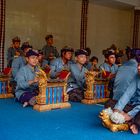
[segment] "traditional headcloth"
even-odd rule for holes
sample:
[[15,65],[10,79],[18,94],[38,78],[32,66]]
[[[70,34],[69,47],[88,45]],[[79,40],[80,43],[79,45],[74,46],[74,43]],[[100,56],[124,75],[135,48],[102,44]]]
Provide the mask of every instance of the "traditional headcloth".
[[26,57],[35,56],[39,56],[39,53],[38,52],[33,50],[29,50],[26,54]]
[[61,50],[61,54],[64,52],[74,52],[74,49],[67,46],[63,47]]
[[43,51],[42,50],[38,50],[39,55],[43,55]]
[[31,48],[33,47],[27,44],[23,44],[21,47],[21,50],[25,51],[24,50],[24,49]]
[[17,36],[13,38],[12,40],[13,44],[15,42],[20,42],[21,41],[19,37]]
[[46,35],[45,39],[48,40],[49,38],[53,38],[53,35],[49,34],[50,35]]
[[86,50],[82,49],[79,49],[75,51],[75,56],[81,55],[85,55],[88,56],[88,52]]
[[107,58],[111,55],[116,55],[113,51],[109,50],[111,51],[107,51],[104,55],[106,59]]
[[131,55],[136,58],[137,62],[140,63],[140,49],[138,48],[135,48],[131,49]]

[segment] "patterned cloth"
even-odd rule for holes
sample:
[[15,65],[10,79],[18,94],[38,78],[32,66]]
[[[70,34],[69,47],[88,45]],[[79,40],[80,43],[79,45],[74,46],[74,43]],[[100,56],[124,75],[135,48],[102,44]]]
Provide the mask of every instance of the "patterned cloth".
[[4,49],[5,35],[5,8],[6,4],[5,0],[0,0],[0,70],[1,72],[4,68]]

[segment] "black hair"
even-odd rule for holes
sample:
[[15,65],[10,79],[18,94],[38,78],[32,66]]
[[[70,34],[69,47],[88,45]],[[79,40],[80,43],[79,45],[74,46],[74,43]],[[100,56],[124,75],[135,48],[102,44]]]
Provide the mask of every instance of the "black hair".
[[94,57],[91,57],[90,62],[93,62],[95,59],[98,63],[98,58],[96,56],[92,56]]
[[74,52],[74,49],[67,46],[66,46],[62,48],[61,51],[61,57],[63,56],[63,52],[65,54],[67,52]]
[[13,43],[18,42],[20,42],[21,41],[19,37],[17,36],[13,38],[12,41]]
[[89,48],[85,48],[86,52],[87,51],[89,57],[91,54],[91,49]]
[[53,35],[49,34],[51,35],[46,35],[45,39],[46,41],[50,38],[53,38]]

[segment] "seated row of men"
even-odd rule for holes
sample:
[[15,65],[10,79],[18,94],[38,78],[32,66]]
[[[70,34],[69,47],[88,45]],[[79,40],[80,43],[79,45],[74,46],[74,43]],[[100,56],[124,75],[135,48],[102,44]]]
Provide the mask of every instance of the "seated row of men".
[[[51,76],[52,78],[56,78],[58,76],[60,71],[65,68],[68,69],[71,73],[71,75],[69,79],[68,80],[68,84],[67,91],[70,96],[70,100],[77,101],[81,101],[81,99],[83,99],[84,94],[85,80],[84,73],[88,70],[82,65],[84,65],[86,61],[86,57],[87,53],[85,50],[77,50],[75,53],[76,62],[69,61],[72,55],[73,50],[70,48],[65,47],[65,48],[62,49],[61,52],[62,57],[56,59],[50,64],[51,72]],[[39,71],[39,66],[38,68],[39,62],[38,63],[39,53],[35,51],[30,49],[27,53],[26,51],[26,58],[27,64],[24,63],[20,68],[19,70],[18,67],[21,63],[20,60],[24,60],[25,62],[25,57],[21,56],[20,56],[13,60],[12,65],[12,75],[17,84],[15,94],[17,98],[21,103],[25,103],[24,105],[28,103],[31,104],[31,100],[33,103],[33,98],[36,94],[33,92],[37,91],[38,85],[37,87],[38,79],[37,77],[36,79],[36,72]],[[81,96],[79,96],[79,92],[77,92],[78,89],[81,92]],[[77,89],[74,96],[73,93],[75,92],[71,92],[76,89]],[[64,62],[63,60],[68,61],[64,63],[62,62]],[[62,61],[61,62],[61,63],[58,62]],[[27,100],[25,99],[28,98]],[[15,68],[14,66],[15,64]]]
[[[81,101],[84,97],[84,91],[86,87],[85,82],[85,75],[84,75],[87,70],[96,70],[98,69],[96,65],[99,59],[95,57],[90,58],[94,65],[88,63],[87,58],[89,55],[88,51],[80,49],[75,52],[75,61],[72,60],[72,55],[74,51],[72,48],[67,47],[61,48],[61,56],[58,58],[59,54],[55,47],[51,47],[45,46],[43,48],[43,52],[37,52],[31,49],[32,47],[29,45],[23,45],[21,48],[22,52],[20,56],[15,59],[12,58],[12,72],[13,80],[15,80],[17,84],[15,93],[17,98],[24,106],[31,105],[35,105],[35,97],[38,91],[38,79],[36,76],[36,71],[38,71],[39,65],[42,67],[46,66],[46,64],[49,64],[51,69],[50,74],[51,78],[55,78],[59,77],[60,72],[64,69],[68,69],[71,73],[70,78],[69,76],[68,83],[67,92],[69,95],[71,101]],[[140,126],[139,117],[140,106],[139,108],[140,100],[139,95],[140,95],[139,91],[139,65],[138,65],[139,61],[139,56],[140,54],[139,49],[133,49],[129,51],[129,60],[123,64],[119,67],[115,63],[116,57],[114,51],[108,51],[105,55],[105,62],[101,65],[99,69],[103,72],[102,77],[106,77],[110,79],[110,83],[111,87],[110,89],[113,100],[114,101],[110,100],[106,105],[106,107],[111,106],[114,110],[122,113],[125,117],[127,121],[133,120],[131,126],[132,132],[137,133],[139,129],[136,128]],[[131,109],[127,110],[128,114],[124,113],[123,110],[127,103],[131,104]],[[52,36],[47,36],[51,43]],[[46,59],[42,59],[44,54]],[[137,65],[138,67],[138,72],[137,69]],[[38,58],[41,57],[41,59]],[[53,58],[56,57],[56,59]]]
[[[51,54],[53,54],[53,56],[57,56],[55,55],[56,53],[58,57],[59,56],[55,47],[52,47],[53,37],[50,35],[46,37],[47,44],[48,45],[43,47],[43,53],[42,51],[36,52],[38,56],[37,55],[38,62],[35,66],[45,67],[47,63],[48,64],[50,65],[50,76],[51,78],[55,78],[59,77],[60,72],[64,69],[68,69],[71,73],[71,74],[68,80],[68,84],[67,91],[70,96],[70,100],[73,101],[80,101],[83,99],[84,95],[84,91],[86,86],[85,83],[85,73],[87,70],[97,70],[97,68],[96,64],[98,63],[98,58],[96,57],[92,57],[91,59],[91,63],[92,61],[93,65],[86,60],[91,52],[89,49],[85,50],[77,50],[75,53],[75,61],[71,59],[74,51],[72,48],[66,47],[62,48],[61,51],[61,56],[57,58],[53,59]],[[20,76],[18,74],[20,69],[24,66],[25,66],[28,61],[28,58],[31,57],[32,53],[35,54],[35,52],[29,44],[23,44],[21,48],[19,49],[19,47],[15,47],[14,46],[18,46],[21,40],[17,37],[13,39],[13,48],[14,49],[8,48],[11,50],[15,51],[15,48],[17,48],[21,51],[18,51],[20,55],[19,56],[14,58],[14,55],[9,61],[7,61],[12,63],[12,83],[17,83],[17,88],[19,83],[25,83],[23,82],[17,81],[20,80]],[[106,62],[101,65],[100,68],[101,70],[106,71],[110,73],[109,76],[110,79],[113,79],[118,68],[118,67],[115,63],[115,55],[113,52],[109,51],[108,52],[105,56],[106,60]],[[46,59],[43,58],[43,55],[47,55],[49,57],[45,57]],[[31,54],[29,56],[28,52],[29,53]],[[7,53],[10,54],[10,53],[11,52]],[[22,73],[21,76],[23,76]],[[16,94],[17,96],[17,91]]]
[[[69,69],[71,72],[71,76],[73,70],[74,76],[72,76],[77,78],[71,79],[69,77],[69,83],[73,83],[72,84],[68,84],[69,87],[68,92],[69,92],[73,89],[78,88],[82,90],[82,98],[76,100],[80,101],[83,97],[83,84],[85,84],[85,81],[84,74],[86,70],[86,68],[81,66],[83,66],[86,63],[87,59],[87,52],[83,50],[79,50],[76,52],[75,53],[76,59],[76,63],[73,60],[70,59],[72,59],[72,55],[74,51],[72,48],[66,47],[62,48],[61,51],[61,56],[59,57],[58,58],[59,54],[55,47],[52,46],[53,42],[53,38],[52,35],[47,35],[49,36],[46,36],[47,45],[43,47],[42,51],[39,51],[38,61],[39,61],[37,65],[41,66],[39,67],[45,67],[47,63],[48,65],[49,63],[51,71],[50,73],[50,77],[52,78],[56,78],[58,77],[60,72],[64,69]],[[16,77],[17,74],[20,68],[26,65],[26,60],[28,61],[27,52],[32,49],[32,48],[33,47],[28,44],[23,44],[21,48],[19,47],[20,43],[20,39],[17,37],[12,40],[13,41],[13,45],[8,50],[8,62],[10,62],[9,67],[11,64],[12,70],[12,84],[18,83]],[[94,57],[92,57],[92,61],[96,64],[91,68],[96,68],[96,65],[98,61],[98,58]],[[70,68],[70,64],[74,64],[71,66]],[[76,64],[77,62],[78,63],[78,67]],[[17,55],[17,51],[18,53],[18,58]],[[76,98],[80,97],[78,96],[79,97],[74,97]],[[75,71],[76,69],[77,71],[77,72]],[[56,59],[53,58],[55,57]],[[44,59],[43,57],[44,55]]]

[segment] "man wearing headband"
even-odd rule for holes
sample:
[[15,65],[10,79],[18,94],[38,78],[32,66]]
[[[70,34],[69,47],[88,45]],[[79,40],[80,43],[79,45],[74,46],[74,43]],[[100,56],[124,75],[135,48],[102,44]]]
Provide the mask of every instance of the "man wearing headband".
[[58,58],[52,61],[50,65],[51,70],[50,74],[51,78],[57,78],[58,77],[60,72],[64,69],[70,70],[69,69],[71,63],[72,65],[72,61],[71,61],[74,50],[71,48],[67,46],[66,46],[62,48],[61,51],[61,57]]
[[21,50],[22,50],[22,54],[19,55],[21,56],[19,56],[13,60],[12,65],[12,76],[14,79],[17,73],[20,68],[26,65],[26,58],[25,57],[27,52],[31,49],[32,49],[32,46],[28,45],[22,45]]
[[70,71],[71,73],[69,78],[68,81],[67,93],[69,94],[69,99],[70,101],[79,102],[84,98],[84,91],[86,87],[85,78],[85,73],[87,70],[84,66],[84,65],[87,61],[87,55],[88,55],[87,51],[83,50],[84,49],[80,49],[75,52],[75,54],[76,64],[71,64],[70,67]]
[[115,52],[112,50],[108,50],[106,54],[105,52],[105,61],[104,63],[100,65],[100,68],[99,66],[101,73],[102,71],[102,78],[106,78],[109,79],[108,89],[110,92],[110,98],[112,98],[113,94],[114,79],[116,75],[118,69],[118,65],[115,64],[116,59]]
[[38,59],[39,63],[39,66],[42,68],[44,68],[48,66],[48,61],[45,59],[44,58],[43,52],[40,50],[38,50],[39,55]]
[[104,71],[106,72],[104,73],[109,73],[108,77],[107,74],[105,75],[103,75],[103,77],[110,78],[110,79],[114,78],[116,73],[118,69],[118,67],[115,63],[116,59],[115,54],[113,51],[108,51],[105,55],[105,59],[106,61],[102,64],[100,66],[100,71]]
[[15,57],[19,56],[21,52],[20,45],[20,41],[21,41],[19,37],[17,36],[18,37],[14,37],[12,40],[12,45],[9,49],[8,47],[7,61],[7,67],[11,67],[12,63],[12,61],[13,61]]
[[26,53],[27,65],[23,66],[18,72],[15,78],[15,80],[17,83],[16,89],[16,93],[15,94],[17,99],[19,99],[17,100],[23,104],[23,108],[24,107],[28,105],[34,105],[36,103],[35,96],[37,95],[36,91],[38,90],[38,78],[36,78],[36,73],[38,70],[37,63],[38,65],[38,55],[39,55],[36,51],[30,50]]
[[21,47],[22,53],[20,54],[21,55],[16,58],[14,58],[14,60],[12,62],[12,74],[10,82],[10,84],[12,87],[12,93],[15,94],[16,81],[14,80],[17,73],[21,67],[25,66],[27,62],[25,56],[27,52],[31,49],[31,46],[27,45],[24,45]]

